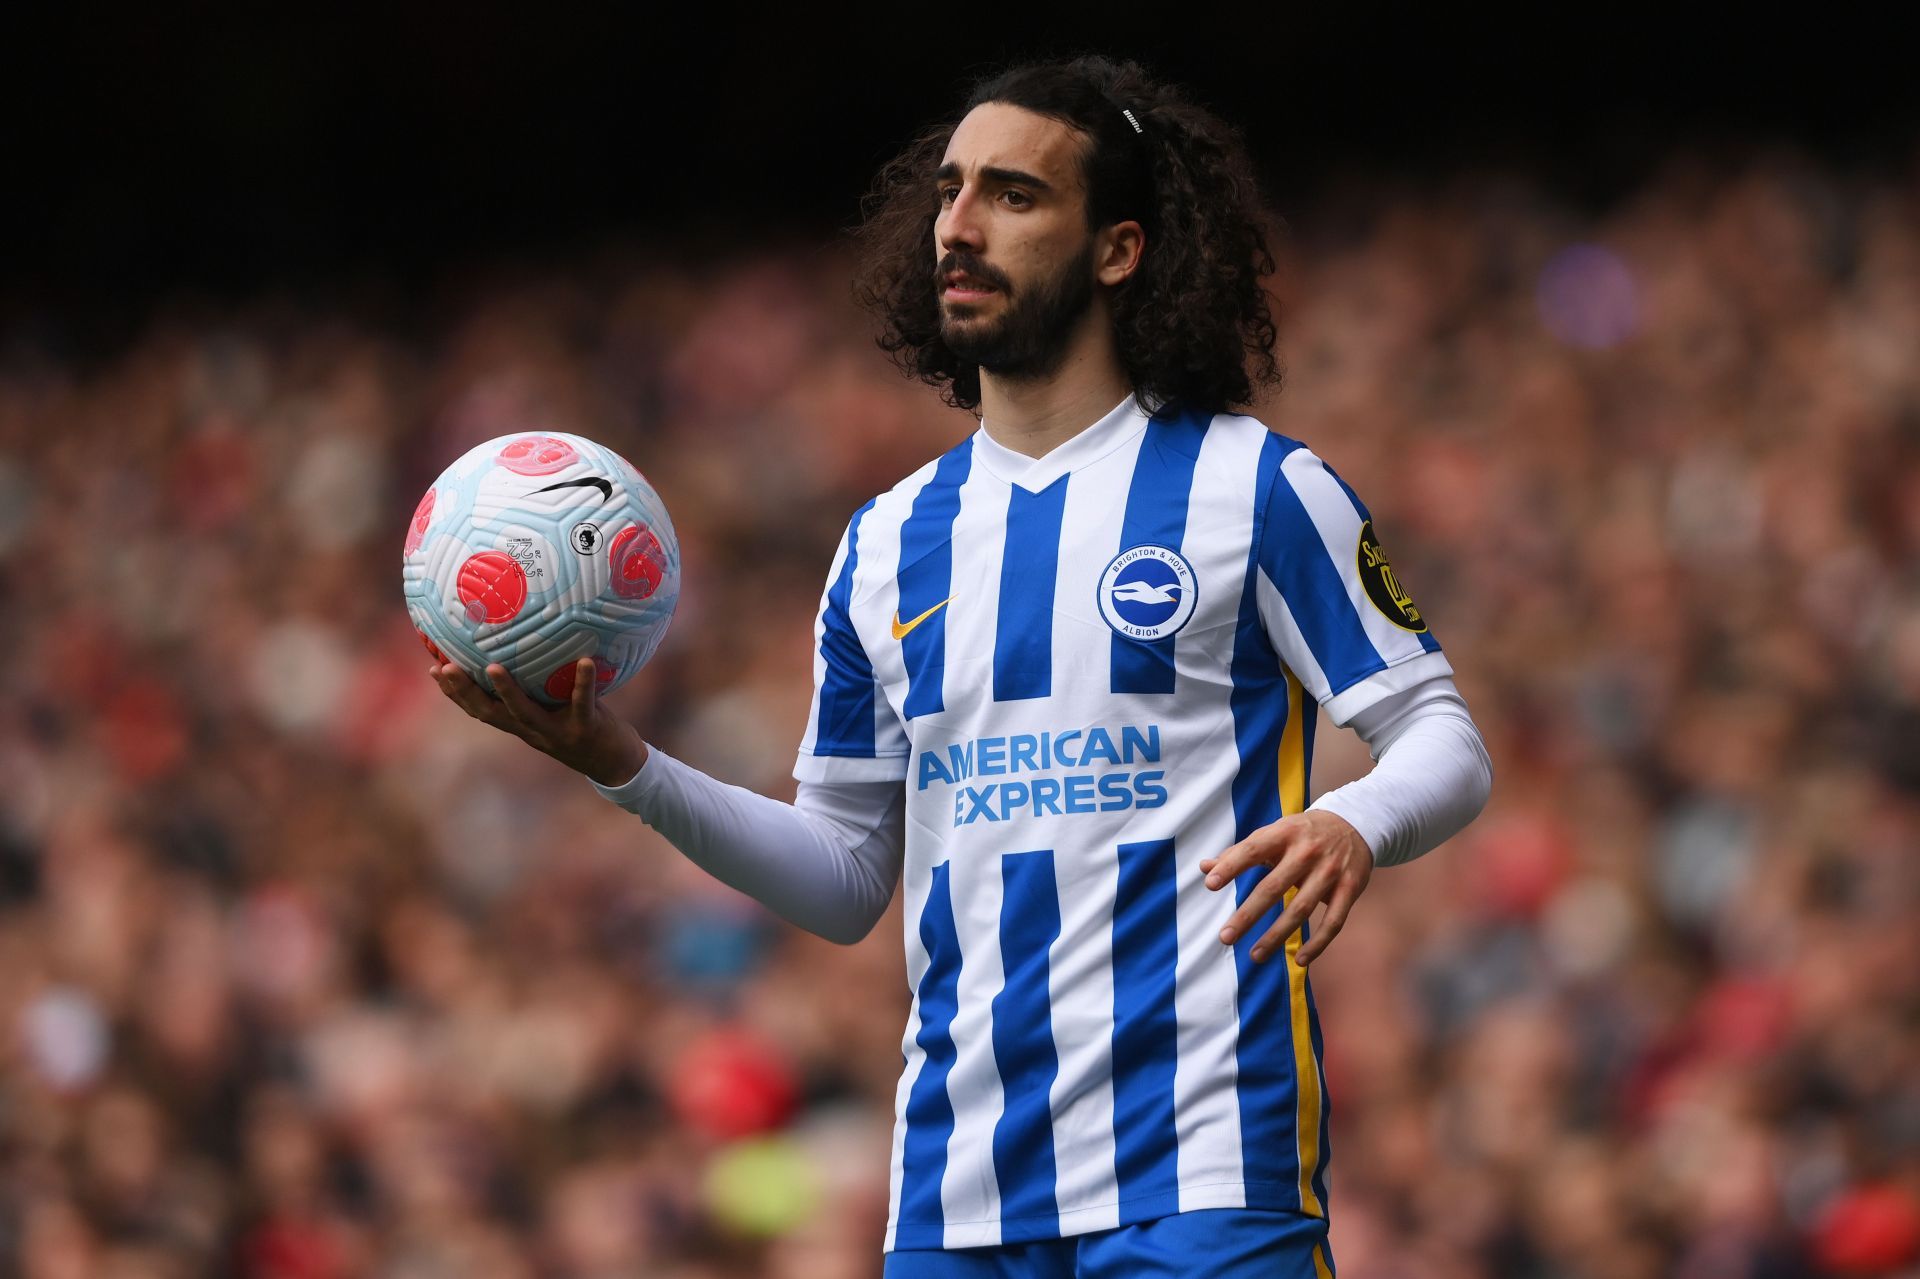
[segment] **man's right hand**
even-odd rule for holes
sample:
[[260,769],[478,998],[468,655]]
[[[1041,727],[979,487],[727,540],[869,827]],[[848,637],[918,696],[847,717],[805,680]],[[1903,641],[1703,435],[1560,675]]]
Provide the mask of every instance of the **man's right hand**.
[[595,665],[591,657],[578,660],[573,692],[567,706],[549,709],[533,701],[501,664],[495,663],[485,669],[499,696],[482,689],[458,664],[433,664],[428,671],[446,695],[471,716],[518,738],[605,786],[616,787],[632,779],[647,759],[647,747],[633,726],[604,708],[597,700]]

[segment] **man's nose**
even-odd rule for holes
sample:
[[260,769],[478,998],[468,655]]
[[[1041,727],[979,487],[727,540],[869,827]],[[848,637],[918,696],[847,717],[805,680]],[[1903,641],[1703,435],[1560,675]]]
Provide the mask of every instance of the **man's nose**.
[[942,211],[937,222],[936,233],[941,246],[947,250],[964,248],[977,253],[984,247],[984,232],[977,211],[973,193],[970,189],[962,188],[951,205]]

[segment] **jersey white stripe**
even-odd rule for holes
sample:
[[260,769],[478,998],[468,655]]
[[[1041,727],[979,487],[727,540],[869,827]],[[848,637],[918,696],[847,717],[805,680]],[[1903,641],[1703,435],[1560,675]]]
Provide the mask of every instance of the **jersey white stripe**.
[[[1119,1224],[1119,1206],[1114,1200],[1115,1173],[1114,1102],[1110,1063],[1114,1031],[1113,906],[1118,869],[1117,840],[1054,859],[1061,912],[1061,934],[1051,951],[1050,984],[1059,1072],[1050,1092],[1056,1139],[1057,1191],[1063,1232],[1111,1229]],[[1119,552],[1120,520],[1142,436],[1072,476],[1062,518],[1061,551],[1055,591],[1054,706],[1080,709],[1099,706],[1110,700],[1111,631],[1100,616],[1094,590],[1098,572]],[[1087,727],[1085,717],[1060,721],[1060,727]]]
[[[1003,890],[1001,856],[1027,848],[1023,844],[980,850],[986,855],[953,858],[948,866],[956,929],[965,950],[957,987],[958,1009],[950,1032],[958,1053],[947,1082],[956,1115],[969,1118],[957,1124],[949,1145],[941,1196],[950,1239],[957,1224],[976,1227],[970,1241],[989,1231],[977,1227],[984,1222],[997,1239],[1000,1196],[994,1173],[992,1145],[994,1126],[1004,1109],[1004,1092],[993,1054],[991,1004],[1005,982],[998,935]],[[957,705],[965,688],[981,680],[990,686],[1008,495],[1006,486],[977,466],[959,488],[960,508],[953,525],[953,544],[971,553],[955,555],[951,602],[943,612],[946,620],[944,689],[946,705]],[[946,711],[921,717],[939,741]]]
[[[992,686],[994,645],[999,613],[999,601],[1008,501],[1008,487],[983,468],[975,465],[959,488],[960,508],[952,529],[953,544],[966,553],[955,552],[951,581],[951,603],[943,610],[946,623],[944,705],[959,705],[967,688]],[[943,713],[931,717],[936,724],[946,721]]]
[[1105,565],[1118,552],[1119,524],[1115,512],[1123,506],[1136,447],[1125,449],[1122,456],[1072,475],[1063,509],[1055,587],[1052,664],[1055,705],[1083,707],[1107,696],[1111,678],[1110,631],[1100,615],[1088,564]]
[[1055,873],[1061,911],[1061,932],[1049,956],[1052,1014],[1059,1068],[1050,1096],[1056,1145],[1057,1189],[1063,1231],[1075,1205],[1089,1205],[1073,1217],[1079,1230],[1111,1229],[1119,1225],[1119,1206],[1113,1201],[1115,1183],[1112,1080],[1109,1067],[1114,1033],[1114,990],[1112,968],[1113,902],[1118,870],[1116,847],[1095,848],[1085,857],[1056,856]]
[[[1201,796],[1183,796],[1191,810],[1181,815],[1176,853],[1177,913],[1175,1122],[1181,1138],[1177,1161],[1183,1211],[1194,1209],[1197,1187],[1242,1180],[1237,1074],[1237,981],[1231,951],[1218,938],[1234,909],[1233,893],[1207,891],[1196,864],[1233,844],[1234,812],[1232,803],[1195,803]],[[1261,438],[1218,422],[1207,434],[1196,468],[1183,549],[1203,581],[1233,583],[1235,550],[1242,582],[1252,533],[1254,490]],[[1179,664],[1202,663],[1216,672],[1230,665],[1239,610],[1239,591],[1209,591],[1179,650]],[[1230,681],[1182,678],[1182,713],[1213,726],[1197,750],[1208,756],[1237,757]]]

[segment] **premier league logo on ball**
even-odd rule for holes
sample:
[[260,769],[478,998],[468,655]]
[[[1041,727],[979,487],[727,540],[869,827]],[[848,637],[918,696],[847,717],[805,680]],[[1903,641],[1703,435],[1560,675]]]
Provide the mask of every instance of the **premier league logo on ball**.
[[1127,638],[1147,642],[1163,639],[1178,632],[1192,616],[1197,600],[1196,581],[1192,566],[1178,552],[1156,545],[1142,545],[1123,550],[1104,570],[1096,593],[1101,614],[1110,627]]

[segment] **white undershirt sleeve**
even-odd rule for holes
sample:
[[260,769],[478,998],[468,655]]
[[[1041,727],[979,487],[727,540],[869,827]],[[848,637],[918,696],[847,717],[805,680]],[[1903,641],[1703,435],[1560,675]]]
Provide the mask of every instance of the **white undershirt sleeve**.
[[1416,859],[1462,829],[1480,813],[1490,793],[1493,769],[1485,745],[1451,677],[1441,674],[1389,695],[1355,714],[1348,725],[1365,740],[1377,764],[1369,773],[1318,798],[1309,807],[1335,813],[1353,825],[1371,849],[1376,867],[1394,865]]
[[[793,805],[711,778],[649,744],[649,759],[632,779],[617,788],[591,783],[606,799],[639,816],[713,877],[758,900],[784,919],[830,940],[849,945],[865,936],[886,908],[899,878],[904,845],[905,788],[899,781],[801,782]],[[1483,808],[1491,786],[1491,766],[1483,741],[1450,677],[1439,675],[1382,699],[1354,716],[1350,726],[1366,741],[1377,765],[1369,774],[1322,796],[1310,806],[1339,814],[1357,829],[1381,867],[1415,859],[1465,827]]]
[[720,881],[756,899],[789,922],[838,943],[853,944],[866,935],[886,908],[900,875],[904,838],[905,789],[901,781],[801,782],[793,805],[717,780],[669,756],[649,742],[647,761],[631,780],[616,788],[592,783],[600,794],[648,823],[692,861]]

